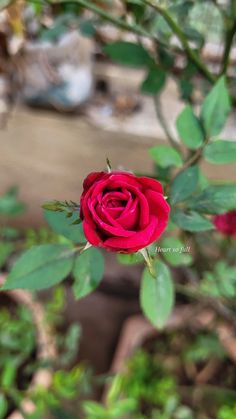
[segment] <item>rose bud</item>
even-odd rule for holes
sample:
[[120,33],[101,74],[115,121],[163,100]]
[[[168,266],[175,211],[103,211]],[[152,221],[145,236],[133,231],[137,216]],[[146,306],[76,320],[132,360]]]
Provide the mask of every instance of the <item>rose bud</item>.
[[218,215],[213,218],[213,222],[217,230],[223,234],[229,236],[236,236],[236,210],[232,210],[234,211],[226,212],[228,213]]
[[81,198],[80,205],[80,216],[83,221],[83,226],[85,237],[91,245],[96,246],[103,247],[111,251],[126,253],[133,253],[147,246],[160,237],[167,225],[170,208],[164,197],[162,185],[157,181],[153,179],[145,177],[138,177],[127,172],[95,172],[88,175],[83,184],[84,189]]

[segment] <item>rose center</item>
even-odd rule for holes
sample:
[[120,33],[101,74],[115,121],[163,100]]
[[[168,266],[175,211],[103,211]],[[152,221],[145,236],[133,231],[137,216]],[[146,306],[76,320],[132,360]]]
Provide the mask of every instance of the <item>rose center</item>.
[[115,208],[122,207],[126,205],[126,201],[122,200],[124,201],[121,200],[114,199],[110,200],[107,204],[107,208]]

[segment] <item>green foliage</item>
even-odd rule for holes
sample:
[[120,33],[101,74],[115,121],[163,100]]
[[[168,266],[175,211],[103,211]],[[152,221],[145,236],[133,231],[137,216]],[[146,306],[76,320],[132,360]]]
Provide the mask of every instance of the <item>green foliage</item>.
[[20,215],[24,212],[25,208],[25,206],[18,198],[18,188],[16,187],[12,187],[2,196],[0,198],[0,215],[3,216],[14,217]]
[[7,400],[4,394],[0,393],[0,419],[4,419],[7,412]]
[[157,67],[155,68],[151,68],[148,73],[147,76],[143,82],[141,88],[141,92],[145,94],[151,95],[155,95],[161,92],[165,85],[166,79],[166,73],[161,69]]
[[30,248],[37,245],[55,243],[60,242],[61,238],[63,240],[65,239],[60,236],[59,236],[53,232],[48,228],[43,227],[37,230],[31,228],[26,230],[25,232],[24,243],[24,247],[26,248]]
[[232,163],[236,162],[236,142],[234,141],[218,140],[216,141],[211,143],[206,146],[204,150],[204,158],[209,162],[215,164],[223,164]]
[[[71,26],[81,32],[82,36],[91,37],[96,34],[95,33],[94,21],[91,19],[85,19],[81,17],[78,17],[78,9],[76,4],[70,3],[70,10],[65,10],[65,13],[55,17],[53,24],[46,28],[44,27],[40,30],[39,37],[42,41],[53,42],[57,41],[65,34],[70,30]],[[37,10],[38,14],[42,12],[42,8]]]
[[7,278],[7,280],[3,286],[2,289],[8,290],[16,288],[24,288],[33,290],[37,290],[50,287],[60,282],[70,274],[72,268],[74,257],[74,252],[70,246],[59,244],[53,245],[47,244],[34,247],[24,252],[16,262],[13,268]]
[[57,211],[53,210],[48,210],[44,209],[44,215],[47,222],[54,232],[63,236],[75,243],[87,243],[83,233],[83,229],[81,224],[77,224],[77,220],[79,220],[79,212],[70,213],[69,211],[70,217],[64,212]]
[[86,419],[118,419],[127,417],[128,418],[130,416],[125,416],[133,413],[136,407],[136,404],[135,400],[131,399],[125,399],[123,400],[119,400],[113,405],[108,407],[104,407],[98,403],[90,401],[87,401],[83,402],[83,405],[84,411],[86,415]]
[[12,253],[14,249],[14,247],[13,243],[7,242],[2,241],[1,243],[0,241],[0,270],[3,267],[8,258]]
[[119,384],[118,388],[119,390],[118,394],[123,397],[135,401],[137,406],[131,417],[135,419],[157,419],[155,418],[168,419],[174,417],[185,418],[180,414],[188,411],[188,418],[193,418],[190,415],[192,409],[180,404],[177,389],[176,381],[173,375],[169,374],[156,357],[152,354],[140,349],[128,361],[125,371],[119,375],[115,377],[114,382],[118,380]]
[[82,372],[80,368],[74,368],[73,371],[72,369],[68,375],[67,371],[59,370],[54,373],[53,380],[53,388],[56,392],[59,397],[63,399],[68,399],[68,400],[72,399],[76,397],[77,391],[76,385],[80,379],[81,377]]
[[186,199],[194,193],[198,185],[199,179],[199,171],[198,166],[192,166],[185,170],[175,177],[175,178],[172,185],[171,184],[170,196],[170,200],[172,205],[185,201]]
[[136,253],[127,254],[123,254],[119,253],[117,255],[117,259],[119,262],[120,263],[124,265],[131,265],[141,263],[143,262],[143,257],[141,253],[140,252],[136,252]]
[[142,21],[145,17],[145,13],[146,9],[144,4],[143,4],[142,0],[128,0],[126,1],[127,5],[127,10],[132,13],[135,18],[137,22],[140,21]]
[[194,150],[198,149],[203,143],[204,139],[204,133],[201,124],[199,120],[195,115],[191,106],[187,105],[178,117],[176,123],[177,128],[179,136],[183,142],[189,149]]
[[73,286],[73,291],[76,299],[84,297],[97,288],[104,275],[104,259],[102,254],[100,250],[93,247],[91,247],[86,250],[76,257],[73,269],[73,275],[75,279]]
[[19,231],[14,228],[9,226],[8,224],[11,218],[16,217],[22,214],[26,208],[25,204],[18,199],[18,187],[10,187],[5,194],[0,197],[0,269],[4,269],[11,254],[13,254],[16,249],[16,240],[19,236]]
[[202,120],[207,136],[209,137],[217,135],[220,133],[225,124],[231,108],[229,96],[224,77],[221,77],[214,86],[210,93],[206,97],[203,103],[201,111],[201,116]]
[[[1,411],[5,411],[8,410],[8,403],[12,403],[12,397],[14,389],[18,389],[25,390],[29,384],[32,372],[30,367],[34,364],[34,353],[36,345],[35,329],[32,320],[31,315],[25,307],[21,306],[17,306],[10,311],[1,307],[0,314],[0,345],[1,349],[0,358],[0,394],[4,393],[7,398],[1,398],[0,403],[0,417],[4,418],[6,416],[1,416]],[[18,383],[17,379],[19,368],[21,371],[21,382]]]
[[149,66],[152,60],[149,54],[145,48],[141,45],[131,42],[122,41],[118,41],[113,43],[107,44],[104,48],[104,52],[115,62],[126,66],[137,67],[144,67]]
[[137,401],[133,398],[121,398],[122,383],[123,379],[120,375],[116,375],[113,379],[106,396],[106,402],[104,406],[98,403],[91,401],[87,401],[83,402],[83,409],[85,414],[86,419],[99,419],[108,418],[106,419],[116,418],[127,417],[136,410],[137,405]]
[[215,297],[235,298],[236,294],[236,266],[230,266],[224,261],[220,261],[216,263],[216,264],[213,270],[211,271],[204,272],[202,281],[201,282],[201,290],[206,294]]
[[70,25],[73,25],[74,27],[78,26],[78,16],[77,18],[74,14],[68,13],[55,17],[53,24],[48,28],[43,28],[40,32],[40,38],[42,41],[55,42],[63,35],[68,32]]
[[155,269],[155,279],[150,273],[147,267],[145,269],[142,276],[141,289],[140,300],[142,309],[144,314],[153,325],[159,329],[163,328],[165,324],[168,319],[173,307],[174,301],[174,291],[173,284],[170,272],[166,265],[158,260],[156,260],[154,265]]
[[49,301],[44,305],[45,311],[45,319],[47,323],[52,324],[55,326],[59,326],[63,322],[63,318],[62,314],[64,310],[65,306],[65,290],[63,286],[61,285],[62,286],[57,286],[53,291],[52,295]]
[[209,187],[202,192],[194,196],[189,201],[188,205],[190,209],[197,211],[201,213],[210,214],[220,214],[232,210],[236,208],[236,189],[235,185],[215,185]]
[[187,349],[184,353],[184,357],[185,361],[199,362],[203,362],[207,360],[212,358],[221,359],[225,358],[226,353],[219,340],[217,336],[213,334],[206,333],[197,335],[195,339]]
[[149,151],[149,154],[156,164],[162,168],[166,168],[172,166],[177,167],[181,167],[182,163],[182,159],[180,154],[174,149],[169,146],[165,145],[158,145],[160,146],[156,146],[152,147]]
[[225,405],[223,405],[219,410],[217,414],[217,419],[234,419],[236,416],[236,405],[229,406]]
[[[77,400],[79,395],[86,394],[90,391],[90,369],[81,365],[77,365],[72,368],[68,368],[76,360],[80,335],[80,329],[78,324],[72,324],[66,333],[58,333],[57,328],[63,324],[64,320],[63,311],[65,300],[65,294],[62,287],[58,287],[54,292],[50,301],[44,306],[46,315],[45,320],[48,327],[52,328],[54,332],[53,336],[57,347],[58,355],[56,360],[46,360],[42,361],[36,357],[38,347],[37,346],[36,331],[31,314],[24,306],[10,304],[11,309],[7,308],[1,308],[0,313],[0,345],[1,349],[0,354],[0,418],[6,418],[5,413],[13,408],[19,409],[21,403],[27,394],[27,399],[34,402],[36,409],[34,413],[26,415],[27,419],[40,419],[46,417],[58,418],[63,417],[75,419],[75,416],[70,416],[70,412],[64,413],[64,416],[59,416],[63,414],[62,405],[67,401]],[[45,389],[43,386],[35,387],[31,387],[32,375],[40,368],[49,369],[52,374],[52,382],[49,389]]]
[[185,231],[193,232],[197,232],[206,231],[214,229],[212,222],[198,213],[194,211],[190,211],[186,212],[180,209],[177,209],[172,212],[172,218],[178,227]]
[[163,368],[151,355],[144,351],[138,350],[128,362],[127,368],[127,372],[124,376],[122,382],[122,388],[124,393],[140,402],[143,401],[164,407],[169,397],[175,393],[176,385],[174,378],[167,374]]
[[58,346],[60,347],[60,365],[63,367],[67,367],[73,364],[76,360],[78,353],[79,344],[82,333],[81,326],[75,323],[70,326],[67,330],[66,334],[61,339],[57,339],[59,340]]
[[[171,145],[152,146],[150,154],[156,166],[156,179],[163,181],[171,206],[171,219],[174,224],[173,230],[181,237],[188,237],[198,264],[194,264],[191,255],[180,251],[183,244],[179,238],[172,236],[170,223],[165,238],[159,240],[162,246],[178,250],[162,253],[162,257],[171,266],[193,265],[188,271],[195,275],[201,290],[217,298],[221,297],[225,300],[235,297],[234,270],[230,263],[224,266],[214,262],[222,248],[217,236],[209,232],[214,229],[210,216],[236,208],[236,185],[210,185],[207,179],[199,172],[202,157],[211,163],[220,164],[236,162],[236,149],[234,143],[220,140],[211,143],[225,125],[231,108],[231,95],[235,102],[233,85],[229,76],[228,67],[233,38],[234,20],[234,7],[211,2],[180,0],[155,1],[131,0],[122,3],[124,8],[121,14],[113,13],[112,2],[102,1],[79,0],[76,5],[66,1],[49,10],[57,11],[51,27],[41,31],[41,38],[54,41],[71,27],[79,29],[90,36],[95,32],[94,23],[99,23],[98,16],[116,26],[133,33],[132,41],[118,41],[105,45],[104,51],[115,63],[144,70],[146,77],[141,86],[141,92],[153,96],[159,96],[169,79],[174,78],[184,100],[188,103],[177,118],[176,125],[181,144],[176,143],[160,106],[157,110],[159,121]],[[99,249],[89,248],[84,253],[78,254],[86,242],[79,214],[79,205],[70,201],[54,201],[45,204],[45,217],[56,236],[30,234],[24,246],[40,245],[23,254],[14,266],[5,285],[6,289],[18,287],[39,289],[53,285],[61,281],[72,272],[74,276],[73,288],[76,298],[81,298],[96,288],[102,279],[104,268],[104,262]],[[157,327],[163,327],[171,311],[174,295],[171,274],[165,264],[156,259],[157,255],[152,251],[151,260],[146,260],[149,270],[145,269],[142,279],[141,294],[141,304],[146,317]],[[219,40],[224,37],[224,52],[218,73],[212,72],[211,66],[204,62],[202,47],[213,38]],[[16,189],[10,189],[0,200],[0,216],[18,215],[24,209],[18,200]],[[118,399],[109,411],[92,403],[86,409],[97,409],[104,418],[120,416],[130,403],[128,397],[128,402]],[[0,249],[0,266],[5,267],[7,259],[14,248],[1,234]],[[205,245],[215,238],[214,249],[216,253],[210,261],[198,245],[199,236],[203,237]],[[118,261],[127,265],[141,262],[139,253],[132,255],[118,255]],[[83,22],[78,16],[83,8],[87,8],[97,16]],[[204,98],[200,111],[200,116],[196,114],[192,103],[203,94]],[[187,417],[186,406],[178,411],[178,417]],[[167,418],[169,413],[156,410],[160,418]],[[69,339],[76,341],[76,332],[74,328]],[[214,263],[216,267],[210,273],[204,271]],[[38,4],[37,13],[42,13],[44,9]],[[228,90],[226,79],[231,83]],[[189,234],[181,234],[183,230]],[[177,405],[175,414],[177,418]]]

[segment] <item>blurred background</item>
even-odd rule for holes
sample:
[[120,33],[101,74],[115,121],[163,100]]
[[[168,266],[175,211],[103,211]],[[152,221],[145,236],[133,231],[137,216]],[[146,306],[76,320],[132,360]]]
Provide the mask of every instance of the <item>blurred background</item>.
[[[1,221],[0,264],[3,275],[10,269],[21,249],[36,244],[55,241],[55,237],[46,224],[41,206],[46,201],[55,199],[79,201],[83,180],[89,172],[105,169],[107,156],[114,167],[145,174],[153,173],[153,164],[148,153],[150,146],[167,141],[167,133],[156,117],[157,110],[151,97],[140,93],[139,87],[146,70],[114,64],[104,52],[104,44],[120,40],[134,41],[135,36],[115,27],[92,12],[71,1],[55,4],[39,1],[18,0],[14,2],[6,0],[0,0],[0,217]],[[53,417],[64,418],[82,417],[75,412],[63,413],[57,408],[66,397],[62,389],[67,379],[69,388],[73,379],[80,381],[79,394],[87,394],[81,398],[102,398],[108,373],[120,370],[120,358],[126,357],[119,343],[127,335],[132,336],[137,347],[153,330],[143,331],[142,322],[125,324],[126,319],[140,314],[138,296],[141,265],[119,264],[115,255],[105,254],[106,264],[104,280],[96,292],[79,301],[74,300],[70,287],[70,279],[63,289],[40,293],[40,300],[49,315],[61,341],[68,335],[60,354],[68,354],[68,362],[62,357],[60,368],[68,370],[78,364],[77,375],[56,377],[54,382],[59,402],[55,402]],[[173,380],[167,376],[157,383],[152,373],[162,361],[170,338],[168,334],[163,337],[163,344],[158,350],[151,340],[146,343],[149,352],[140,352],[131,362],[131,372],[126,384],[134,397],[142,399],[137,389],[144,389],[151,381],[153,393],[145,396],[144,410],[146,405],[164,404],[156,395],[172,394],[173,403],[177,403]],[[203,58],[212,71],[217,71],[222,52],[223,26],[218,9],[214,1],[195,1],[188,18],[188,23],[193,37],[204,37]],[[162,94],[163,112],[169,123],[171,134],[175,136],[175,121],[183,106],[182,98],[188,88],[180,59]],[[195,379],[193,361],[203,346],[224,356],[221,346],[204,333],[194,340],[194,326],[187,336],[182,332],[180,340],[184,341],[184,351],[188,360],[186,370],[181,372],[187,382]],[[216,166],[203,162],[203,172],[213,180],[236,180],[236,164]],[[99,2],[94,2],[117,18],[124,15],[124,1]],[[176,363],[180,349],[177,334],[172,334],[168,363]],[[224,130],[224,138],[235,138],[236,126],[235,111],[233,111]],[[155,29],[163,38],[168,36],[168,29],[157,14],[154,20]],[[236,46],[233,45],[230,58],[229,75],[235,80]],[[138,416],[130,413],[129,418],[170,418],[156,411]],[[183,407],[178,419],[198,418],[204,419],[212,416],[198,416]],[[27,327],[27,314],[22,313],[18,315],[19,323],[14,328],[24,331]],[[118,416],[107,416],[97,408],[97,412],[87,414],[87,418],[124,417],[121,410]],[[3,418],[15,410],[11,407],[7,409],[0,394],[0,411]],[[194,92],[194,102],[197,108],[202,99],[201,87]],[[5,312],[0,317],[4,329],[9,320]],[[213,355],[205,349],[205,353],[199,355],[200,361]],[[8,358],[6,354],[2,355],[0,347],[0,367]],[[78,401],[76,383],[70,394]],[[185,322],[189,314],[180,312],[180,321]],[[16,345],[20,348],[24,343],[17,334]],[[156,351],[160,355],[149,359],[147,353]],[[235,419],[236,411],[230,416],[224,416],[220,419]],[[11,304],[3,298],[1,308]],[[225,358],[224,368],[230,368],[229,361]],[[49,417],[40,411],[38,418]],[[41,400],[38,394],[35,403],[40,405]],[[11,331],[2,344],[13,336]],[[29,351],[33,352],[29,335]],[[201,85],[201,78],[197,79],[196,85]],[[50,403],[43,394],[45,404]],[[8,371],[5,380],[10,380]],[[141,375],[134,376],[139,369]],[[176,269],[176,275],[183,274]],[[138,7],[139,1],[132,2]],[[189,346],[194,341],[194,348]],[[224,5],[228,2],[217,2]]]

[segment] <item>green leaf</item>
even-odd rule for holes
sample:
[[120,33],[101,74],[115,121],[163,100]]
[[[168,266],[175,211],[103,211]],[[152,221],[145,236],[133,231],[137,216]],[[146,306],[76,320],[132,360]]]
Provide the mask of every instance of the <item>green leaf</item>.
[[183,142],[189,149],[194,150],[198,149],[203,143],[204,139],[204,135],[202,127],[200,122],[195,115],[191,106],[187,105],[178,117],[176,122],[176,126],[178,131],[179,136]]
[[201,170],[199,170],[199,184],[198,182],[199,191],[202,190],[206,189],[210,185],[209,180]]
[[18,200],[18,188],[16,187],[12,187],[1,197],[0,198],[0,215],[10,216],[12,217],[17,216],[24,212],[25,208],[25,204],[24,204]]
[[98,418],[104,418],[106,414],[105,408],[103,406],[96,402],[90,401],[84,401],[82,404],[84,412],[92,418],[93,417],[97,419]]
[[14,249],[14,247],[13,243],[7,242],[0,242],[0,269],[4,265],[8,258],[10,256]]
[[119,262],[120,263],[124,265],[131,265],[141,263],[143,262],[143,257],[141,253],[140,252],[136,252],[136,253],[127,254],[123,254],[119,253],[117,254],[117,258]]
[[127,399],[117,400],[115,405],[114,405],[110,408],[110,412],[108,412],[112,415],[110,417],[119,419],[122,418],[127,417],[127,415],[133,412],[137,409],[138,402],[133,398],[131,398]]
[[16,262],[7,278],[7,280],[1,289],[7,290],[21,288],[25,289],[38,290],[50,287],[60,282],[69,275],[72,268],[74,257],[74,251],[68,246],[60,244],[53,245],[48,244],[44,245],[36,246],[24,252]]
[[163,328],[171,313],[173,307],[174,301],[174,291],[173,284],[170,272],[166,265],[159,261],[155,261],[156,278],[153,278],[147,268],[143,271],[141,286],[141,293],[140,297],[141,301],[141,306],[144,313],[147,318],[155,327],[159,328]]
[[44,216],[46,220],[52,229],[57,233],[76,243],[87,243],[83,233],[83,229],[82,224],[77,225],[73,224],[79,219],[79,213],[73,213],[71,217],[68,218],[65,212],[55,212],[48,210],[44,210]]
[[230,141],[218,140],[214,142],[207,145],[204,150],[204,157],[208,162],[216,164],[223,164],[232,163],[236,162],[236,142],[234,141]]
[[122,390],[124,378],[121,374],[116,374],[112,379],[111,383],[109,384],[109,388],[106,397],[106,401],[109,406],[115,404],[116,402],[119,398]]
[[146,78],[143,82],[141,88],[141,92],[145,94],[151,95],[155,95],[157,94],[164,88],[166,79],[166,73],[162,70],[160,68],[150,69]]
[[87,295],[96,289],[103,277],[104,273],[104,259],[102,254],[100,250],[94,247],[90,247],[90,248],[86,250],[80,255],[76,257],[75,264],[73,270],[73,274],[75,278],[75,281],[73,285],[73,291],[76,298],[77,299],[81,298]]
[[104,52],[115,62],[126,66],[137,67],[144,67],[149,65],[152,61],[151,57],[145,48],[141,45],[135,43],[123,41],[118,41],[113,43],[107,44],[104,48]]
[[182,163],[182,159],[181,156],[176,150],[169,146],[163,145],[158,145],[160,146],[155,146],[150,149],[149,148],[149,153],[152,158],[157,165],[163,168],[170,167],[170,166],[181,167]]
[[7,362],[8,361],[6,361],[2,371],[1,380],[1,387],[5,389],[4,390],[8,389],[8,390],[12,388],[14,385],[17,373],[17,369],[19,368],[18,361],[17,359],[12,359]]
[[189,208],[194,210],[208,214],[220,214],[232,210],[236,208],[236,185],[214,185],[216,186],[211,186],[206,189],[199,194],[193,197],[191,201],[189,201]]
[[226,86],[225,77],[221,77],[214,86],[210,92],[205,99],[202,106],[201,112],[201,116],[203,123],[207,136],[211,136],[218,135],[221,131],[225,124],[231,109],[231,106],[228,91]]
[[6,416],[6,415],[8,408],[8,403],[6,398],[4,394],[0,393],[0,419],[4,419]]
[[178,85],[180,93],[180,98],[184,101],[190,101],[192,98],[193,93],[194,89],[194,86],[192,82],[191,81],[184,78],[180,79],[179,78]]
[[208,272],[204,272],[203,277],[201,281],[201,290],[206,294],[211,295],[215,297],[219,297],[234,298],[236,295],[236,266],[230,266],[224,261],[218,261],[214,266],[213,270]]
[[142,3],[142,0],[128,0],[126,1],[128,12],[131,12],[134,16],[135,20],[138,22],[143,20],[145,15],[145,4]]
[[193,194],[193,193],[196,189],[198,185],[199,177],[199,173],[198,166],[193,166],[180,173],[180,174],[176,176],[171,187],[170,194],[170,199],[172,204],[175,204],[183,201]]
[[79,25],[80,32],[81,32],[83,36],[88,37],[93,37],[95,35],[96,31],[94,24],[94,23],[91,19],[87,19],[82,21],[81,21]]
[[214,227],[210,220],[207,219],[201,215],[196,212],[192,211],[188,212],[182,212],[184,211],[178,209],[173,212],[172,217],[173,221],[178,225],[178,227],[185,231],[194,232],[206,231],[214,229]]
[[165,260],[171,265],[175,267],[177,266],[186,265],[190,265],[192,262],[192,257],[190,253],[189,252],[190,248],[189,248],[180,240],[176,237],[168,237],[164,239],[163,239],[161,243],[162,254]]

